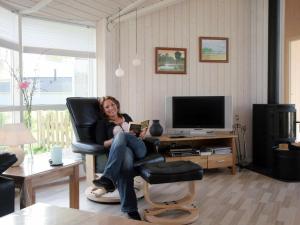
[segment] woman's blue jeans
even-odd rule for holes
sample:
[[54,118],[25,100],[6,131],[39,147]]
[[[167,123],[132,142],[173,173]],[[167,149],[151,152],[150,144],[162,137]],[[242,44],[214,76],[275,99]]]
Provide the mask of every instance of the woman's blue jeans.
[[121,206],[121,210],[124,212],[128,212],[137,211],[137,200],[134,189],[134,178],[135,172],[133,167],[134,161],[144,158],[147,152],[146,147],[143,141],[132,134],[120,132],[114,138],[110,150],[107,163],[104,171],[103,176],[108,178],[113,181],[113,182],[118,189],[120,194]]

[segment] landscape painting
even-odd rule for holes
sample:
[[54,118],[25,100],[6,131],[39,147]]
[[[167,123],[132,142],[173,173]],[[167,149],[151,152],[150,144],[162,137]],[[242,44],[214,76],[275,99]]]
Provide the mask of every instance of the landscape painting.
[[216,62],[227,63],[228,61],[228,38],[214,37],[200,37],[199,40],[199,61],[202,62]]
[[186,48],[168,48],[156,47],[155,50],[155,72],[158,74],[186,74]]

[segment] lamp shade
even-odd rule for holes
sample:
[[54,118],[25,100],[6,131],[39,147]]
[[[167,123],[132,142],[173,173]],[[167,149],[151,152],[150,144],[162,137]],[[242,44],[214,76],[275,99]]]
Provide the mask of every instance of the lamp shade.
[[1,128],[0,129],[0,145],[14,146],[18,145],[29,144],[36,142],[36,141],[31,132],[23,123],[19,123],[15,124],[6,124]]
[[137,66],[141,65],[141,60],[138,56],[137,54],[136,56],[133,60],[132,62],[133,66]]
[[123,69],[121,67],[119,63],[119,67],[116,69],[115,74],[117,77],[123,77],[125,73]]
[[21,164],[23,162],[25,154],[23,149],[19,146],[25,144],[30,144],[36,142],[35,138],[32,136],[31,131],[23,124],[19,123],[17,124],[7,124],[0,128],[0,145],[7,145],[8,147],[8,151],[16,155],[17,159],[17,162],[12,166],[17,166]]

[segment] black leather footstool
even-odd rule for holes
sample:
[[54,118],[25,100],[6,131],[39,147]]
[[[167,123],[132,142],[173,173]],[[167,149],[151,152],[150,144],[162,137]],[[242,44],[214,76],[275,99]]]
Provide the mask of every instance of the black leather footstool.
[[[195,180],[201,180],[203,176],[203,169],[199,165],[194,163],[190,161],[175,161],[173,162],[164,162],[149,164],[144,165],[139,168],[139,173],[142,178],[146,181],[144,185],[144,193],[146,201],[154,208],[144,210],[144,217],[147,221],[160,224],[187,224],[192,223],[199,218],[199,212],[197,208],[188,206],[190,204],[191,204],[195,196]],[[159,203],[154,202],[150,199],[149,188],[149,184],[157,184],[177,182],[183,182],[188,180],[189,184],[189,190],[188,194],[181,199],[175,201]],[[177,210],[183,211],[189,213],[187,214],[173,218],[167,218],[159,215],[168,211],[172,211]]]

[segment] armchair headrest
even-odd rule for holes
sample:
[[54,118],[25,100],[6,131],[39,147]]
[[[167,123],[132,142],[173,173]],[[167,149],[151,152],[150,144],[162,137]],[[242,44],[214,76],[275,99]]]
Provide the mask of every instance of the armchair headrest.
[[82,127],[86,127],[94,125],[97,120],[101,118],[101,114],[97,98],[92,98],[74,97],[70,97],[66,99],[67,103],[66,103],[72,118],[74,121],[74,125],[77,126]]
[[70,113],[70,117],[75,135],[77,141],[95,141],[95,129],[97,120],[101,119],[102,115],[100,110],[99,105],[97,98],[79,97],[70,97],[66,99],[66,104],[68,109]]

